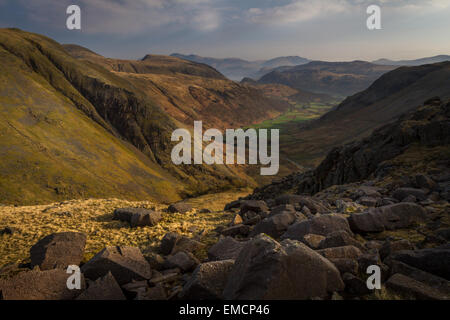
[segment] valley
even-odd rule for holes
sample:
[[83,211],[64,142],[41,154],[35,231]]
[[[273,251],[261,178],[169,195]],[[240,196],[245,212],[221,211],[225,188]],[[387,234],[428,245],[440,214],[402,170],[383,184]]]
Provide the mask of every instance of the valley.
[[[300,57],[283,57],[265,61],[206,58],[195,56],[149,54],[138,60],[108,58],[75,44],[63,45],[45,36],[14,29],[0,29],[0,299],[87,300],[204,300],[294,300],[450,299],[448,260],[450,256],[450,61],[406,67],[360,61],[346,62],[311,61]],[[203,130],[215,128],[220,146],[234,146],[231,155],[246,142],[224,141],[225,129],[280,129],[279,173],[274,176],[263,176],[260,164],[202,161],[190,146],[204,147]],[[83,287],[72,291],[67,288],[65,268],[70,265],[81,269]],[[189,145],[183,152],[183,161],[172,161],[177,131],[189,136]],[[375,266],[380,270],[382,287],[374,291],[366,286],[367,268]],[[224,158],[215,148],[209,159]],[[230,75],[245,78],[239,82],[229,80]],[[268,148],[262,153],[273,150],[269,135]],[[259,81],[250,77],[261,74]],[[228,70],[224,76],[218,68]]]

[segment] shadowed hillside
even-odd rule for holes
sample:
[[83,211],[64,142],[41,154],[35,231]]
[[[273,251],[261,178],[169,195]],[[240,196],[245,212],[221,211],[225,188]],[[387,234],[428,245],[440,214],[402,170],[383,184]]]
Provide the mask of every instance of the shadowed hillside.
[[307,125],[300,124],[289,130],[290,139],[282,145],[281,150],[287,153],[288,157],[302,165],[313,166],[317,165],[327,152],[338,145],[346,143],[358,138],[366,137],[375,129],[385,124],[393,121],[402,114],[420,105],[431,96],[438,96],[444,99],[450,98],[450,61],[438,64],[415,67],[401,67],[382,76],[366,90],[349,97],[331,111],[327,113],[317,120]]
[[362,90],[366,89],[369,85],[383,74],[394,69],[396,67],[377,65],[362,61],[344,62],[332,62],[314,61],[307,64],[293,67],[281,67],[263,76],[258,82],[265,84],[275,83],[287,85],[293,88],[319,93],[322,93],[339,97],[343,97],[354,94]]

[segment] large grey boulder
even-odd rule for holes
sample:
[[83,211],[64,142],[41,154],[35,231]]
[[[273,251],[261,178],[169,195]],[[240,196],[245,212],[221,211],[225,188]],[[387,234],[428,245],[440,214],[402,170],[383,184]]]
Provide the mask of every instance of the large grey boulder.
[[20,273],[17,275],[11,278],[0,280],[0,293],[4,300],[71,300],[78,296],[85,288],[85,283],[83,275],[81,275],[81,286],[80,290],[75,289],[71,290],[67,288],[67,281],[70,276],[64,269],[53,269],[44,271],[34,270]]
[[301,241],[303,237],[307,234],[316,234],[326,236],[333,232],[342,230],[350,234],[352,234],[348,223],[346,219],[340,215],[332,214],[316,216],[310,220],[305,220],[294,224],[290,226],[286,232],[282,235],[281,239],[290,239],[297,240]]
[[38,241],[35,245],[32,246],[30,250],[31,264],[32,267],[37,266],[42,270],[47,270],[57,268],[64,268],[70,265],[79,265],[83,258],[87,236],[83,233],[73,232],[64,232],[58,233],[51,234]]
[[120,287],[115,279],[109,271],[105,276],[99,278],[90,284],[88,288],[80,295],[75,300],[124,300],[126,299]]
[[209,260],[213,261],[224,260],[228,260],[230,259],[235,260],[238,256],[243,248],[247,243],[243,241],[238,241],[231,237],[221,237],[217,243],[212,246],[208,251],[208,256]]
[[222,294],[231,271],[234,264],[234,260],[224,260],[220,261],[217,261],[202,263],[195,269],[191,277],[185,285],[179,297],[183,299],[204,300],[214,300],[223,299]]
[[119,247],[111,246],[105,248],[98,253],[90,260],[86,264],[82,266],[81,270],[88,279],[95,280],[106,275],[110,271],[120,286],[121,285],[132,282],[132,280],[146,280],[151,278],[152,272],[149,264],[144,257],[139,249],[135,247]]
[[262,213],[270,211],[265,201],[261,200],[245,200],[240,203],[241,214],[244,214],[249,211],[252,211],[256,213]]
[[365,212],[352,214],[348,219],[352,231],[359,233],[381,232],[385,230],[392,230],[409,227],[415,223],[424,221],[426,218],[426,210],[422,207],[413,203],[400,203],[376,208],[371,208]]
[[280,213],[270,217],[264,219],[256,225],[250,233],[250,237],[254,237],[258,234],[263,233],[270,235],[272,237],[277,238],[281,236],[287,229],[296,219],[295,212],[283,212],[285,213]]
[[224,290],[224,298],[233,300],[292,299],[308,299],[316,297],[324,297],[333,292],[342,290],[344,285],[339,273],[335,266],[328,260],[298,241],[286,240],[280,243],[265,235],[258,235],[244,247],[236,261]]

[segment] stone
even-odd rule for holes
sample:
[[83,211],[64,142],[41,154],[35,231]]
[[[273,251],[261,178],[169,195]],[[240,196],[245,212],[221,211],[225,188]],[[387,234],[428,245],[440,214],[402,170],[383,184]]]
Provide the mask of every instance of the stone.
[[216,261],[203,263],[196,268],[192,275],[183,288],[183,290],[180,295],[180,298],[192,300],[218,300],[223,298],[222,294],[229,276],[234,264],[234,260],[224,260],[220,261]]
[[293,205],[287,204],[284,204],[271,208],[269,216],[273,216],[281,213],[290,212],[294,213],[296,211]]
[[367,211],[362,213],[356,213],[349,216],[348,221],[353,232],[360,233],[381,232],[387,230],[392,230],[410,227],[412,224],[424,221],[426,218],[426,210],[421,206],[411,203],[400,203],[376,208],[371,208]]
[[234,300],[250,300],[309,299],[315,297],[325,297],[333,292],[342,290],[344,286],[338,270],[332,263],[299,241],[286,240],[280,243],[265,235],[259,235],[247,243],[236,260],[224,290],[224,298]]
[[420,300],[446,300],[450,299],[450,297],[418,281],[404,275],[398,273],[390,277],[386,283],[386,287],[408,297],[413,297]]
[[242,249],[246,244],[246,242],[238,241],[231,237],[221,237],[217,243],[212,246],[208,251],[208,258],[212,261],[236,259],[240,253]]
[[194,239],[189,238],[185,236],[180,236],[182,237],[179,237],[172,249],[170,253],[170,254],[174,254],[180,251],[191,252],[189,253],[197,254],[205,248],[205,244],[202,243]]
[[120,286],[133,281],[146,280],[151,278],[152,272],[150,266],[138,248],[134,247],[128,247],[110,246],[105,248],[98,253],[90,260],[82,266],[81,270],[88,279],[95,280],[106,275],[110,271]]
[[236,208],[240,208],[241,204],[241,200],[236,200],[226,204],[224,208],[224,211],[230,211],[232,209]]
[[88,288],[75,299],[77,300],[124,300],[126,299],[119,285],[113,276],[109,271],[105,276],[99,278],[90,284]]
[[267,205],[264,201],[260,200],[246,200],[241,202],[240,206],[241,212],[241,214],[245,214],[248,211],[252,211],[256,213],[266,212],[270,211]]
[[413,250],[414,246],[407,240],[401,239],[403,240],[393,241],[387,240],[379,250],[379,252],[381,260],[383,260],[391,254],[402,250]]
[[409,195],[402,200],[401,201],[401,202],[412,203],[416,203],[417,201],[416,197],[413,196],[413,195]]
[[164,257],[158,254],[153,252],[149,252],[144,256],[146,260],[149,264],[152,270],[161,270],[165,260]]
[[238,214],[236,214],[233,218],[230,224],[231,226],[240,225],[238,224],[243,224],[244,221],[243,221],[242,217]]
[[220,233],[225,236],[234,236],[232,237],[239,235],[246,236],[248,235],[250,231],[250,227],[247,225],[240,224],[242,225],[231,226],[233,227],[226,228]]
[[64,269],[56,269],[41,271],[37,269],[30,271],[22,272],[8,279],[0,279],[0,296],[5,300],[71,300],[77,297],[85,288],[85,282],[83,274],[81,280],[81,289],[79,290],[75,289],[71,290],[67,288],[67,280],[69,276]]
[[180,251],[173,255],[171,255],[166,259],[165,266],[166,269],[173,268],[179,268],[185,272],[193,270],[199,263],[199,262],[193,255],[183,251]]
[[65,268],[70,265],[79,265],[83,258],[87,236],[83,233],[73,232],[62,232],[48,235],[40,240],[30,248],[31,267],[38,266],[42,270],[47,270],[57,268]]
[[354,259],[344,258],[330,258],[329,260],[334,264],[341,274],[348,273],[354,274],[354,275],[358,274],[359,266],[358,262]]
[[168,299],[166,291],[162,285],[156,285],[156,286],[148,288],[147,288],[145,292],[141,292],[141,291],[137,293],[135,300],[158,300],[158,301],[162,300],[166,300]]
[[362,256],[362,254],[361,250],[354,246],[350,245],[346,246],[329,248],[317,250],[317,253],[321,254],[323,256],[328,259],[335,259],[342,258],[353,259],[357,259]]
[[314,234],[306,234],[300,241],[305,244],[309,247],[315,250],[318,249],[319,249],[321,242],[325,239],[327,239],[323,236]]
[[179,234],[172,232],[170,232],[165,234],[161,241],[161,243],[159,249],[160,253],[164,255],[169,255],[172,251],[176,243],[182,236]]
[[378,250],[374,249],[373,249],[368,252],[363,254],[357,259],[361,273],[366,273],[368,267],[372,265],[376,265],[380,266],[381,264],[380,256],[379,255]]
[[450,248],[434,248],[432,249],[410,250],[401,251],[391,254],[390,258],[404,263],[419,269],[449,280],[450,280],[450,270],[449,266],[450,258]]
[[154,226],[159,223],[162,219],[161,213],[156,211],[149,210],[145,210],[147,211],[145,212],[134,213],[131,217],[130,223],[131,227],[148,226]]
[[173,213],[185,213],[189,212],[193,210],[192,206],[184,202],[177,202],[179,203],[171,204],[168,208],[168,212]]
[[329,208],[323,203],[319,199],[315,199],[311,197],[302,196],[298,195],[294,195],[286,194],[287,195],[282,195],[276,198],[275,200],[278,205],[285,204],[290,204],[296,206],[297,204],[301,209],[304,205],[310,210],[312,214],[321,213],[329,213]]
[[428,176],[423,174],[420,174],[415,176],[415,182],[418,188],[422,188],[430,190],[436,190],[438,186],[437,183]]
[[450,295],[450,281],[413,267],[399,261],[391,260],[389,264],[390,264],[390,270],[392,274],[399,273],[414,279],[427,285],[445,294],[446,295]]
[[347,292],[354,295],[366,295],[371,293],[371,290],[368,289],[366,282],[361,279],[353,274],[349,273],[345,273],[342,277],[343,280],[345,284],[345,288],[346,292]]
[[301,240],[305,234],[316,234],[326,236],[331,233],[335,231],[343,230],[351,234],[352,234],[348,223],[346,219],[339,215],[333,214],[327,214],[325,215],[317,216],[309,220],[298,222],[290,226],[286,232],[282,235],[282,239],[286,239]]
[[362,244],[347,232],[343,230],[339,230],[331,233],[319,244],[319,249],[324,249],[328,248],[345,246],[350,245],[354,246],[362,250],[364,249]]
[[358,199],[358,203],[367,207],[376,207],[379,202],[380,204],[380,200],[376,198],[364,196]]
[[427,198],[426,193],[424,190],[415,188],[397,188],[392,195],[397,200],[401,201],[408,196],[412,195],[413,196],[420,201],[422,201],[426,199]]
[[296,219],[295,214],[291,212],[284,212],[264,219],[256,225],[250,234],[250,237],[253,237],[260,233],[264,233],[274,238],[279,238]]

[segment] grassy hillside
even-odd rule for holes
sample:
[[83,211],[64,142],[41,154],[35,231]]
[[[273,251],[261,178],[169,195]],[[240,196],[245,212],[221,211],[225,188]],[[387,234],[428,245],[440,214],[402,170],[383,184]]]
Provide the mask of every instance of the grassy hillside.
[[[217,90],[226,104],[218,104],[218,110],[206,99],[203,112],[198,111],[201,117],[211,114],[210,122],[219,117],[216,113],[223,105],[234,107],[229,123],[239,115],[252,114],[258,103],[262,104],[261,113],[255,113],[263,119],[280,114],[283,109],[283,102],[274,102],[240,85],[227,89],[232,83],[212,68],[169,57],[147,57],[142,61],[121,64],[113,60],[112,65],[104,64],[105,58],[85,49],[73,46],[83,58],[75,59],[59,44],[49,38],[15,29],[0,29],[0,84],[0,204],[26,204],[45,203],[67,199],[95,197],[116,197],[134,200],[155,199],[162,201],[174,201],[184,197],[253,184],[253,180],[246,175],[241,168],[230,166],[174,166],[169,158],[173,143],[169,140],[173,130],[188,123],[192,126],[198,107],[188,104],[185,111],[195,110],[194,115],[184,119],[169,111],[162,99],[173,100],[181,90],[179,85],[196,80],[199,84],[193,89],[186,84],[184,90]],[[163,89],[164,83],[153,85],[159,77],[172,80],[175,84]],[[252,123],[252,118],[243,118],[239,123]],[[123,72],[124,68],[132,68],[134,72]],[[179,95],[180,107],[184,98],[183,94]],[[205,88],[200,85],[209,84],[213,89]],[[157,94],[152,94],[152,89],[159,90]],[[253,101],[253,107],[246,105]]]

